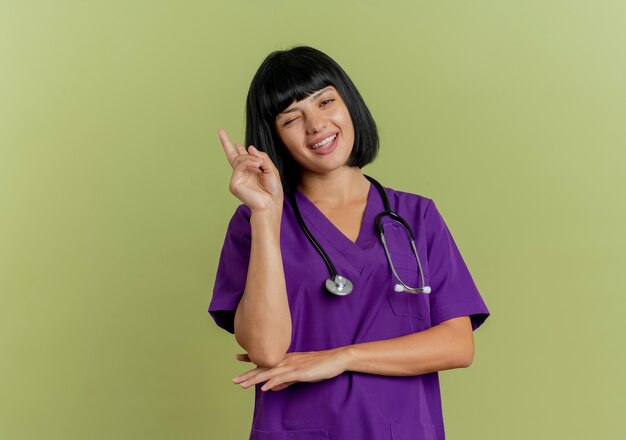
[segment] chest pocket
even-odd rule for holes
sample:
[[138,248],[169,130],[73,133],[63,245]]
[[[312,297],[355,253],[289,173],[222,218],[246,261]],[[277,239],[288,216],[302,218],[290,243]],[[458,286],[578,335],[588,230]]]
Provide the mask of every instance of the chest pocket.
[[[409,235],[404,227],[394,222],[385,225],[385,236],[392,261],[399,277],[408,287],[416,287],[421,286],[421,278],[415,256],[411,248]],[[420,293],[397,292],[393,289],[398,282],[389,267],[388,300],[394,314],[400,317],[413,318],[413,330],[422,330],[431,326],[430,313],[430,303],[428,294]],[[425,285],[429,284],[428,268],[423,256],[420,260],[424,273]]]

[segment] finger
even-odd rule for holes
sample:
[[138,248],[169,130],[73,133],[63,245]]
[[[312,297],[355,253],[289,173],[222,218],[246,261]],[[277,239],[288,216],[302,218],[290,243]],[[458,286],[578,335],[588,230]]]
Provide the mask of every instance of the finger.
[[250,155],[261,160],[267,158],[267,159],[261,167],[261,171],[265,173],[270,169],[272,169],[273,165],[267,154],[258,150],[255,146],[250,145],[247,150]]
[[270,173],[278,175],[278,170],[267,153],[259,150],[251,144],[248,148],[248,153],[253,156],[264,160],[263,165],[263,169],[264,173]]
[[273,163],[267,153],[259,150],[255,147],[252,145],[250,145],[247,150],[250,155],[263,159],[266,159],[267,162],[273,166]]
[[266,391],[270,389],[277,391],[283,389],[292,384],[296,382],[295,381],[288,379],[287,375],[280,375],[282,376],[277,376],[270,379],[261,387],[261,391]]
[[232,166],[234,158],[237,156],[237,151],[231,142],[225,130],[220,128],[218,132],[224,151],[228,161]]
[[[302,371],[294,370],[293,367],[285,367],[283,368],[275,367],[271,370],[275,370],[278,372],[276,374],[266,375],[261,377],[261,379],[267,377],[267,381],[261,388],[262,392],[267,390],[283,384],[291,384],[297,382],[301,382],[306,381],[306,374]],[[257,377],[252,379],[256,381]]]
[[274,367],[272,368],[266,369],[266,371],[255,373],[254,376],[242,382],[241,385],[242,387],[247,388],[254,385],[282,375],[289,371],[289,367]]
[[236,167],[246,163],[260,163],[258,164],[264,163],[264,159],[250,155],[246,154],[247,155],[238,155],[234,158],[233,163],[233,168],[237,168]]
[[258,374],[266,370],[267,370],[267,368],[259,367],[256,368],[248,371],[232,379],[233,383],[240,383],[244,382],[253,378]]
[[248,354],[236,354],[236,359],[243,362],[252,362],[249,357]]
[[[273,391],[279,391],[286,388],[291,385],[292,385],[298,381],[290,381],[292,382],[287,382],[277,386],[270,388]],[[261,388],[263,391],[267,391],[262,389],[266,386],[264,386]]]
[[264,152],[261,151],[252,145],[250,145],[247,150],[249,154],[251,154],[257,156],[261,156]]
[[237,153],[241,155],[247,155],[248,153],[241,143],[236,143],[235,146]]
[[245,156],[241,155],[235,158],[233,162],[233,176],[237,172],[242,172],[249,169],[250,170],[260,171],[259,168],[265,163],[261,159],[248,155]]

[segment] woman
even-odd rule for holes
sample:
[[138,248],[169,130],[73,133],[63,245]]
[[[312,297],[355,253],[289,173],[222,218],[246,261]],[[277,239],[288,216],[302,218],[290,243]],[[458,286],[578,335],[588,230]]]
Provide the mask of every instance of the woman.
[[[255,407],[250,439],[259,440],[441,439],[445,437],[437,371],[470,366],[473,358],[473,332],[490,315],[437,208],[429,198],[380,186],[360,169],[375,158],[379,147],[376,126],[358,91],[341,67],[326,55],[310,47],[297,47],[271,53],[263,62],[252,81],[247,99],[246,149],[238,142],[233,146],[224,129],[218,132],[233,173],[229,190],[242,201],[230,221],[221,254],[209,312],[219,326],[231,332],[247,353],[236,358],[257,366],[232,380],[244,388],[255,386]],[[404,219],[415,237],[415,253],[408,230],[390,215],[380,218],[387,250],[376,230],[376,215],[385,210],[385,195],[392,210]]]

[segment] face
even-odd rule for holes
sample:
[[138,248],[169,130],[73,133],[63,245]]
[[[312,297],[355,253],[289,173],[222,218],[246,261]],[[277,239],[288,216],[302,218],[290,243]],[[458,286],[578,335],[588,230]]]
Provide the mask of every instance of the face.
[[303,170],[319,173],[326,173],[345,165],[351,153],[354,142],[354,130],[351,118],[345,103],[336,89],[332,86],[328,86],[299,101],[294,101],[276,117],[275,124],[278,135],[292,156],[301,166]]

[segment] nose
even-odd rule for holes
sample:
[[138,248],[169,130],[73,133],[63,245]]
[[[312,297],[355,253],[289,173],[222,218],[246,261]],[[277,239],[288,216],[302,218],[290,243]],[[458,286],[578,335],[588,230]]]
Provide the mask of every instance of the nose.
[[306,129],[308,134],[312,134],[317,133],[322,131],[326,128],[327,122],[325,118],[320,115],[316,114],[311,114],[307,119],[307,124]]

